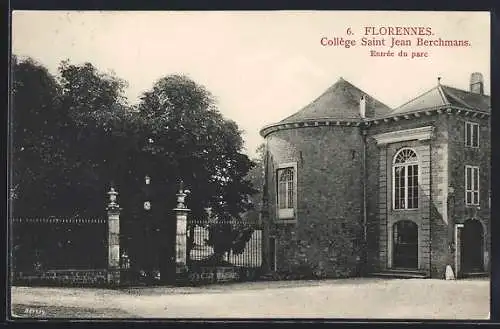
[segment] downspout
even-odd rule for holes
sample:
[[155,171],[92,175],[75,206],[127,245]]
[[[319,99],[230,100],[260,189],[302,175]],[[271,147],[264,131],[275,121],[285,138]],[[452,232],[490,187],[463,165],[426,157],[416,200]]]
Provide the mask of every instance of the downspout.
[[[366,272],[367,268],[367,262],[368,258],[367,251],[367,207],[366,192],[367,178],[366,167],[367,169],[366,160],[366,137],[367,133],[364,127],[365,126],[361,126],[362,144],[362,165],[363,197],[362,195],[363,203],[363,247],[362,256],[363,272]],[[366,96],[362,95],[360,98],[359,109],[359,113],[362,121],[366,119]]]
[[262,239],[263,239],[262,243],[264,247],[261,254],[263,265],[263,269],[266,273],[270,271],[270,265],[268,260],[269,252],[269,247],[270,225],[269,220],[268,197],[268,177],[269,155],[268,142],[266,137],[265,144],[264,163],[263,184],[261,200],[260,220],[260,224],[263,230]]
[[429,264],[429,277],[432,278],[432,215],[433,195],[432,188],[433,184],[432,179],[433,168],[432,153],[432,138],[429,142],[429,180],[430,200],[429,205],[430,203],[429,210]]
[[[10,282],[14,281],[16,275],[15,270],[14,247],[13,224],[13,210],[15,190],[14,187],[14,176],[12,168],[13,168],[14,152],[14,140],[13,135],[14,131],[13,108],[14,92],[10,92],[8,99],[7,117],[8,123],[8,136],[7,134],[8,141],[7,145],[8,167],[7,171],[8,173],[7,179],[8,189],[9,187],[8,193],[7,214],[8,218],[7,225],[7,230],[9,238],[9,242],[8,246],[9,254],[8,260],[9,276]],[[14,80],[15,66],[17,63],[17,58],[11,55],[9,59],[9,71],[11,74],[9,84],[10,90],[14,89]]]
[[367,196],[366,192],[367,178],[367,174],[366,167],[367,169],[366,158],[366,150],[367,134],[366,130],[362,129],[363,147],[362,158],[363,164],[363,196],[363,240],[364,244],[363,249],[363,262],[366,272],[368,258],[367,251]]

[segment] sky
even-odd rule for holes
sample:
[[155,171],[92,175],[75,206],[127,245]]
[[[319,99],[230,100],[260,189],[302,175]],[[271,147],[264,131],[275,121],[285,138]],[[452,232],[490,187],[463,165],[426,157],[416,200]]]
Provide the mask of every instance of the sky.
[[[257,146],[263,141],[258,132],[263,126],[276,122],[298,111],[316,98],[341,77],[391,107],[396,107],[434,87],[439,76],[442,84],[468,90],[471,72],[481,72],[485,80],[485,93],[490,94],[490,16],[487,12],[282,11],[144,12],[14,11],[12,17],[12,52],[19,56],[29,56],[48,68],[51,73],[56,74],[59,63],[67,58],[74,64],[90,62],[104,72],[112,71],[129,83],[126,94],[132,104],[161,77],[170,74],[184,74],[204,86],[216,97],[220,110],[225,117],[235,121],[242,130],[247,154],[254,157]],[[420,47],[416,45],[418,36],[365,35],[366,29],[382,33],[395,26],[431,28],[433,35],[419,37],[431,40],[469,40],[469,47]],[[321,46],[322,37],[333,41],[335,37],[355,40],[358,45],[347,48],[340,46]],[[385,45],[361,46],[362,37],[387,40]],[[390,47],[392,37],[403,40],[410,40],[411,46]],[[379,52],[394,51],[394,57],[370,56],[371,49]],[[419,53],[427,52],[428,57],[411,57],[412,52]],[[400,50],[407,51],[408,57],[396,56]]]

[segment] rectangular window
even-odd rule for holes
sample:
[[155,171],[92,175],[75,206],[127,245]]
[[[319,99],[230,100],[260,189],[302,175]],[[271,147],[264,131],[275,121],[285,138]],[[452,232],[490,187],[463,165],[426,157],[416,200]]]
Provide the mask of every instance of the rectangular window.
[[413,209],[418,208],[418,165],[412,165],[408,166],[408,209]]
[[276,172],[277,188],[277,197],[278,219],[295,219],[296,197],[296,164],[285,164],[280,166],[279,166]]
[[405,167],[396,167],[394,171],[394,175],[395,175],[394,179],[395,185],[394,189],[395,193],[395,209],[404,209],[405,207],[405,186],[404,182],[405,174]]
[[293,190],[294,180],[294,173],[293,168],[288,168],[284,169],[278,169],[278,199],[279,209],[294,208],[293,200],[294,196]]
[[417,163],[412,165],[396,166],[394,168],[394,209],[398,210],[401,209],[414,209],[418,208],[418,167]]
[[469,147],[479,147],[479,124],[470,122],[466,122],[465,125],[465,145]]
[[[278,186],[278,201],[279,209],[283,209],[287,208],[287,186],[287,182],[285,182],[279,181]],[[282,174],[281,171],[278,171],[278,177]]]
[[475,166],[465,166],[465,188],[466,192],[465,195],[465,199],[466,205],[479,205],[479,167]]

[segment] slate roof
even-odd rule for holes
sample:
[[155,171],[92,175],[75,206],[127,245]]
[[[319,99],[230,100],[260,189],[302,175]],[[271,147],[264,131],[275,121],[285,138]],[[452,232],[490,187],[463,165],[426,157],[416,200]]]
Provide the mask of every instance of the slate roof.
[[376,99],[372,97],[342,78],[340,78],[335,84],[330,87],[321,95],[308,105],[296,113],[282,120],[278,123],[289,123],[307,120],[324,119],[326,118],[343,120],[346,119],[361,119],[359,108],[361,96],[365,95],[366,103],[366,116],[367,118],[389,114],[392,109]]
[[411,100],[395,109],[391,114],[400,114],[413,112],[428,108],[432,108],[449,105],[471,109],[491,113],[491,97],[487,95],[483,95],[439,84],[439,85]]
[[487,115],[491,113],[491,96],[475,93],[440,84],[426,92],[416,97],[395,109],[392,109],[340,77],[338,81],[312,102],[294,114],[276,123],[264,127],[259,133],[264,137],[275,129],[280,129],[281,126],[286,128],[288,124],[293,123],[299,124],[306,121],[314,121],[316,125],[328,124],[329,120],[346,121],[363,121],[360,115],[359,106],[362,95],[366,100],[366,109],[365,114],[367,121],[376,120],[383,118],[388,118],[415,112],[431,110],[437,110],[449,107],[478,111]]

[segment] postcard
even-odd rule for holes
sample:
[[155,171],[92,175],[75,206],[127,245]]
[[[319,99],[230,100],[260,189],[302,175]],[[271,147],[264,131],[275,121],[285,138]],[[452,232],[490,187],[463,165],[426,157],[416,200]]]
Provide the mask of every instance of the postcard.
[[12,44],[9,122],[9,211],[11,319],[22,319],[288,319],[487,320],[490,316],[491,220],[491,169],[490,12],[368,11],[12,11]]

